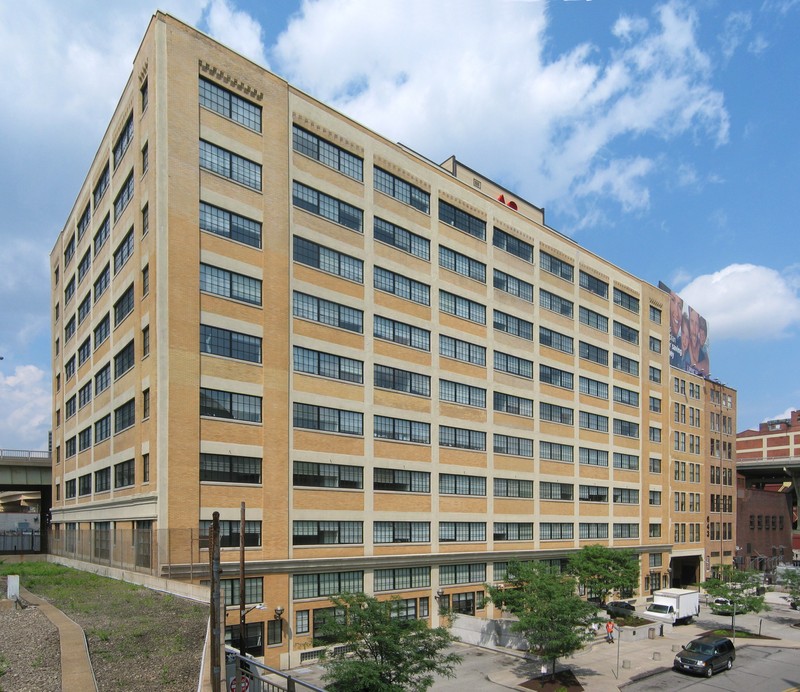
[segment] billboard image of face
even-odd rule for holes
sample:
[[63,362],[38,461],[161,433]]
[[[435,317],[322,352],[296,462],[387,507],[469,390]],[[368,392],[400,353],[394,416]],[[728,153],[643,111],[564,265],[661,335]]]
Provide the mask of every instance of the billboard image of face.
[[672,291],[662,282],[658,286],[670,294],[669,326],[670,330],[670,365],[684,370],[690,373],[705,376],[710,375],[708,329],[706,319],[690,306],[686,305],[680,296]]

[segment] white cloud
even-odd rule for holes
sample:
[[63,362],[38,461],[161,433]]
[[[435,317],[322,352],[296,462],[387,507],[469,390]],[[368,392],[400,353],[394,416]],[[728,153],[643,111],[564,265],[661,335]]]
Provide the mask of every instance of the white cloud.
[[726,60],[730,60],[737,49],[745,40],[746,34],[750,31],[752,24],[752,18],[750,12],[732,12],[725,20],[722,31],[718,38],[721,45],[723,55]]
[[791,415],[793,411],[800,410],[800,406],[790,406],[782,412],[775,415],[766,418],[761,421],[763,423],[776,420],[786,420],[791,419]]
[[260,24],[244,11],[234,9],[229,0],[211,0],[205,15],[210,35],[220,42],[265,67],[268,66],[262,38],[262,30]]
[[770,340],[784,338],[800,323],[800,299],[792,277],[770,268],[751,264],[732,264],[715,273],[697,277],[678,292],[686,301],[708,319],[710,339]]
[[764,35],[759,33],[748,43],[747,50],[752,54],[759,55],[766,51],[769,46],[769,42]]
[[47,448],[47,434],[51,425],[51,399],[50,384],[45,372],[34,365],[23,365],[15,368],[14,375],[7,376],[0,372],[0,447],[7,449],[28,449],[41,450]]
[[[687,134],[715,146],[727,141],[729,124],[722,94],[711,85],[711,62],[697,43],[697,18],[692,8],[675,1],[657,6],[652,21],[633,15],[621,18],[608,30],[618,38],[617,48],[604,60],[596,48],[585,43],[555,57],[547,37],[548,19],[546,3],[425,1],[391,2],[387,0],[321,0],[305,2],[273,49],[272,62],[290,81],[394,140],[408,143],[430,158],[441,160],[452,154],[531,199],[565,214],[574,227],[586,227],[606,215],[597,212],[598,190],[628,212],[647,207],[652,176],[661,169],[660,153],[633,156],[625,147],[644,136],[669,153],[664,143]],[[485,36],[503,36],[503,41],[487,41]]]

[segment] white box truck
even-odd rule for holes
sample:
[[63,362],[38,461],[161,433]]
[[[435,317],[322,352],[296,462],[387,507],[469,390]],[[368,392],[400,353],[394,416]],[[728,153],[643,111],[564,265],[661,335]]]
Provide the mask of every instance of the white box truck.
[[644,612],[644,616],[651,620],[676,624],[686,623],[699,614],[699,591],[671,588],[654,592],[652,603],[648,605]]

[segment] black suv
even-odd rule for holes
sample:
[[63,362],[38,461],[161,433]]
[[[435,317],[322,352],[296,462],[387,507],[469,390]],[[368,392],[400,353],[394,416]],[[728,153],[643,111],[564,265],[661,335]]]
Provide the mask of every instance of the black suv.
[[635,607],[630,603],[623,601],[612,601],[605,604],[605,609],[610,616],[615,617],[627,617],[635,614]]
[[707,677],[711,677],[715,671],[724,669],[731,670],[735,657],[735,649],[733,643],[729,639],[722,637],[705,636],[694,640],[683,647],[683,651],[677,654],[674,660],[673,667],[677,670],[703,674]]

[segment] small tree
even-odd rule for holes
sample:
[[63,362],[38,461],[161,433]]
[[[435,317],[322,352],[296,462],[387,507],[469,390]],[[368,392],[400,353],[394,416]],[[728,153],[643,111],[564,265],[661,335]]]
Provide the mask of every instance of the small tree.
[[791,602],[796,603],[800,602],[800,570],[791,568],[786,568],[780,572],[780,579],[783,584],[785,589],[791,600]]
[[593,634],[587,631],[590,624],[596,620],[596,606],[583,600],[577,593],[577,583],[573,576],[561,573],[540,562],[515,562],[509,564],[507,584],[503,587],[487,585],[489,599],[504,610],[516,616],[519,620],[511,625],[512,630],[523,634],[528,643],[529,650],[552,662],[552,674],[555,674],[556,659],[570,655],[581,648]]
[[460,655],[445,651],[456,639],[445,627],[429,628],[424,620],[399,618],[398,597],[384,602],[363,593],[337,595],[331,599],[336,609],[324,618],[317,636],[326,641],[345,645],[340,653],[326,653],[322,661],[326,669],[323,678],[331,692],[399,692],[428,690],[433,684],[435,674],[453,678],[455,667],[463,660]]
[[638,586],[640,569],[637,556],[631,550],[614,549],[599,545],[588,545],[570,557],[567,570],[577,578],[579,583],[590,593],[600,597],[604,604],[609,593],[616,591],[622,594],[634,592]]
[[742,613],[751,611],[755,613],[768,609],[763,595],[759,595],[757,590],[761,583],[761,576],[759,572],[750,570],[746,571],[738,570],[730,566],[723,566],[720,578],[711,578],[700,585],[713,597],[725,598],[732,604],[731,611],[732,620],[731,625],[735,637],[736,622],[735,617],[737,612]]

